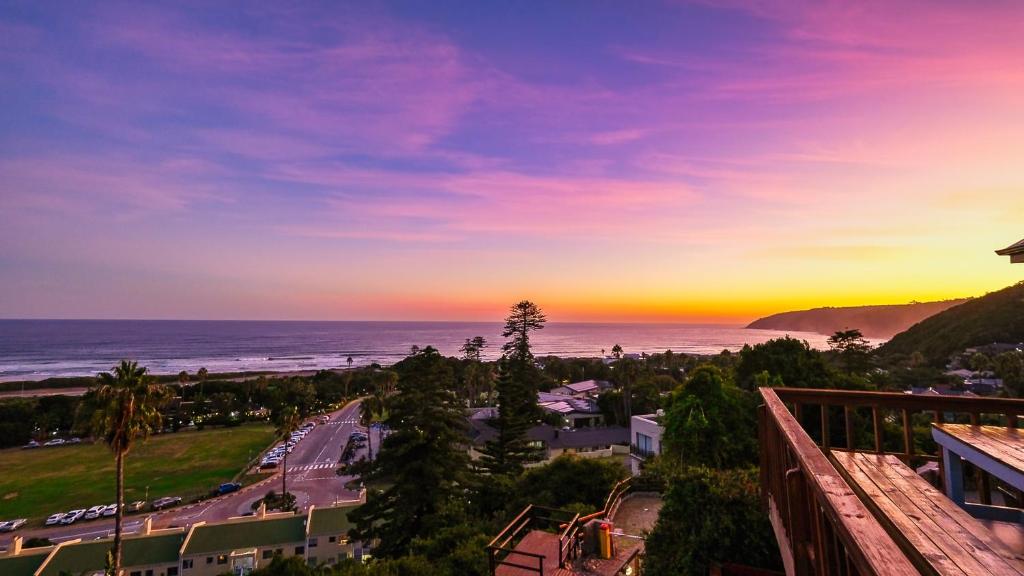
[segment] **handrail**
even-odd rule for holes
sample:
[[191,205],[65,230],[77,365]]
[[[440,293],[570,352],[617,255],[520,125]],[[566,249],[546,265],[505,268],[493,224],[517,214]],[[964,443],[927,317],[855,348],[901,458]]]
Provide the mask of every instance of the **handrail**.
[[868,406],[877,404],[887,408],[930,412],[934,411],[999,415],[1018,417],[1024,415],[1024,400],[1020,399],[942,395],[928,395],[865,391],[790,388],[781,387],[772,389],[783,402],[817,404],[827,399],[829,405],[850,406]]
[[893,539],[875,519],[843,478],[788,410],[775,389],[761,387],[760,392],[764,402],[759,409],[759,427],[761,446],[761,476],[763,493],[789,574],[830,574],[851,573],[874,576],[904,576],[918,572]]
[[[970,424],[994,423],[1004,419],[1007,428],[1017,428],[1019,417],[1024,415],[1024,400],[1019,399],[938,395],[923,395],[862,391],[785,388],[774,388],[775,393],[782,402],[792,404],[797,421],[802,420],[803,408],[809,406],[820,406],[820,446],[826,454],[829,450],[868,451],[878,454],[891,454],[908,463],[912,461],[940,461],[939,474],[941,481],[945,482],[941,452],[923,453],[916,446],[912,416],[916,413],[930,413],[932,422],[941,424],[958,414],[968,416]],[[873,450],[858,449],[854,424],[854,412],[862,408],[870,408],[873,434]],[[895,411],[900,415],[902,451],[886,450],[883,410]],[[845,428],[845,446],[832,446],[831,407],[841,407]],[[979,498],[982,504],[991,504],[992,483],[987,471],[977,470]]]

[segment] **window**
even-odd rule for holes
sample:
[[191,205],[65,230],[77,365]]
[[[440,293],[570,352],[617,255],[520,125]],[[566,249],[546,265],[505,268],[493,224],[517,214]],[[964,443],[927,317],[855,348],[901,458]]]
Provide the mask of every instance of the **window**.
[[318,538],[313,537],[315,538],[310,538],[308,542],[308,546],[309,548],[313,548],[318,546]]
[[305,551],[305,547],[303,546],[296,546],[295,549],[295,555],[303,555]]
[[149,569],[145,571],[145,576],[153,576],[153,574],[154,574],[152,569]]
[[182,562],[182,568],[185,569],[189,569],[193,568],[193,559],[183,559]]
[[275,556],[276,555],[283,555],[283,549],[279,548],[274,551]]
[[329,543],[334,543],[337,541],[337,537],[335,536],[329,536]]
[[142,576],[142,575],[141,571],[133,571],[129,573],[129,576]]
[[217,563],[218,565],[222,565],[227,563],[227,556],[225,555],[219,555],[217,559]]
[[637,431],[636,436],[636,444],[638,452],[642,455],[654,455],[653,440],[651,437]]
[[208,565],[213,563],[213,557],[207,557],[206,560],[206,564],[208,564]]
[[174,566],[170,567],[168,567],[167,572],[167,576],[178,576],[178,567]]
[[273,550],[269,549],[267,549],[262,551],[262,559],[269,559],[273,557]]
[[313,567],[317,566],[318,562],[316,557],[309,557],[307,561],[307,565]]

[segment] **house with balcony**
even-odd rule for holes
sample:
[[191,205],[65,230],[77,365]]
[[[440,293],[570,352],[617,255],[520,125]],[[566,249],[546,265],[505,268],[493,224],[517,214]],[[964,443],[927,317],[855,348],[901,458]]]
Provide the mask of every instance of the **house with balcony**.
[[661,454],[661,444],[665,429],[661,422],[665,412],[660,409],[657,413],[631,416],[630,429],[631,454],[636,458],[642,460],[649,457]]
[[[880,575],[903,576],[914,574],[1024,575],[1024,497],[1024,435],[1017,428],[1024,409],[1024,400],[931,394],[909,394],[787,388],[762,388],[759,424],[762,499],[776,536],[787,575]],[[916,471],[930,468],[939,470],[931,482]]]

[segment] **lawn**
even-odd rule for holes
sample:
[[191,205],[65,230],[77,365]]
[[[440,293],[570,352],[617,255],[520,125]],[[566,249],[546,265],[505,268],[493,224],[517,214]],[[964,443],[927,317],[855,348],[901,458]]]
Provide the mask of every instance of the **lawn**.
[[[188,501],[233,478],[274,439],[273,427],[262,424],[251,424],[233,428],[178,432],[154,436],[134,447],[126,459],[126,502],[145,499],[147,487],[150,501],[163,496],[180,496]],[[29,450],[14,449],[0,450],[0,520],[25,517],[33,524],[55,512],[115,502],[114,456],[104,444],[81,445]]]

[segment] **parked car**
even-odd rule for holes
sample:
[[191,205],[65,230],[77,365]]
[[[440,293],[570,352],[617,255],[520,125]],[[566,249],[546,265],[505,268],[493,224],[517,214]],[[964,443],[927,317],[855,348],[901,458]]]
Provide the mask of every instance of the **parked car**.
[[101,515],[105,517],[111,517],[116,515],[117,511],[117,504],[116,503],[105,506],[101,511]]
[[72,437],[65,442],[68,444],[77,444],[81,443],[81,439],[77,437]]
[[65,440],[57,438],[58,439],[54,439],[50,440],[43,444],[43,446],[47,447],[58,446],[65,444]]
[[164,497],[154,501],[152,505],[154,510],[158,510],[173,506],[180,503],[183,500],[179,497]]
[[330,421],[330,417],[328,416],[321,416],[318,420],[320,424],[328,424]]
[[224,483],[219,486],[216,491],[220,495],[231,493],[237,491],[241,488],[241,483]]
[[34,440],[32,440],[22,447],[22,449],[33,449],[38,448],[42,445],[40,443]]
[[44,523],[46,526],[50,526],[60,524],[66,515],[66,513],[60,512],[52,515],[47,518]]
[[0,522],[0,532],[12,532],[23,526],[28,521],[25,519],[17,519],[9,521]]
[[272,469],[278,467],[279,462],[275,460],[268,461],[264,461],[260,466],[261,469]]
[[82,518],[85,514],[87,510],[81,509],[76,509],[68,512],[61,521],[61,525],[68,525],[72,524]]
[[125,506],[125,512],[137,512],[143,509],[145,505],[145,501],[135,501]]
[[95,519],[99,518],[103,511],[105,506],[101,505],[97,505],[89,508],[84,515],[84,519],[89,520]]

